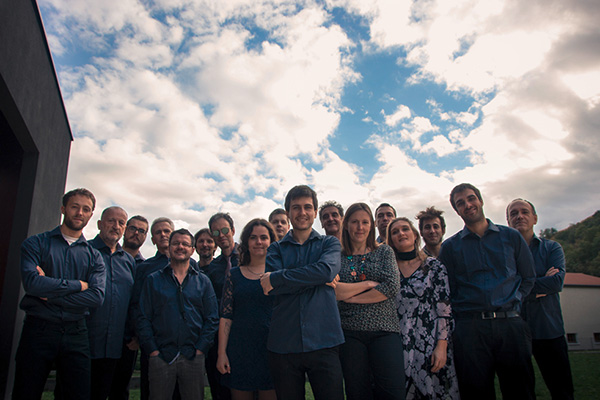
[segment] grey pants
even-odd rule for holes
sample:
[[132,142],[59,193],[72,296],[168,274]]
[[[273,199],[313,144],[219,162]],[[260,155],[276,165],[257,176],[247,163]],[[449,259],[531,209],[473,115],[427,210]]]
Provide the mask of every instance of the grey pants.
[[170,364],[164,361],[161,357],[157,356],[149,358],[149,370],[150,400],[171,400],[176,382],[178,383],[180,393],[182,400],[204,400],[204,355],[196,355],[193,360],[189,360],[182,356],[180,356]]

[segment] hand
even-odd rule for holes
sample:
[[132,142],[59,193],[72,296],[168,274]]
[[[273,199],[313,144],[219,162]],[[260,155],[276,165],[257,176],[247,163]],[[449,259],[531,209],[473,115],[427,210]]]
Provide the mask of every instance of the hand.
[[161,353],[157,350],[154,351],[149,354],[149,357],[154,357],[159,355]]
[[138,350],[139,348],[139,343],[136,337],[134,337],[130,342],[126,344],[127,348],[132,351]]
[[333,279],[334,280],[326,284],[326,285],[332,287],[334,290],[337,286],[337,282],[338,283],[340,279],[339,274]]
[[88,283],[84,281],[79,280],[81,281],[79,281],[81,285],[81,291],[84,291],[88,289],[89,287]]
[[536,294],[536,298],[546,297],[545,296],[547,295],[545,294]]
[[260,282],[263,289],[264,294],[268,296],[269,293],[273,288],[270,281],[270,272],[269,272],[262,274],[260,277]]
[[224,374],[231,373],[231,369],[227,355],[226,354],[224,355],[219,355],[217,360],[217,364],[216,366],[218,370],[221,374]]
[[445,365],[447,360],[447,340],[438,340],[437,344],[435,348],[431,357],[431,361],[432,365],[431,371],[435,373],[442,369]]
[[558,273],[560,271],[557,268],[553,267],[552,267],[546,271],[545,276],[552,276]]
[[197,349],[196,351],[196,355],[203,355],[204,353],[200,350]]
[[41,267],[37,266],[36,265],[37,272],[38,272],[40,276],[45,276],[45,273]]

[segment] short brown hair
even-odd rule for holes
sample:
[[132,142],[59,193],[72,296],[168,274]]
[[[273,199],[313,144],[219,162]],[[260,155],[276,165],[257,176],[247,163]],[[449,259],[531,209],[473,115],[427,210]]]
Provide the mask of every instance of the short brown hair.
[[87,197],[92,201],[92,211],[94,211],[96,203],[96,199],[92,192],[87,189],[83,188],[78,188],[70,191],[64,194],[62,198],[62,204],[65,208],[66,207],[70,198],[76,195]]

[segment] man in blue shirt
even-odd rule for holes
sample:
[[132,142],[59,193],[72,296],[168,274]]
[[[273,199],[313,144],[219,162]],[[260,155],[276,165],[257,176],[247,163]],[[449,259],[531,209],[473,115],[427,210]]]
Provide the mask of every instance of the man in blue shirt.
[[30,237],[23,242],[21,256],[21,274],[25,294],[20,305],[26,315],[16,358],[16,367],[13,399],[40,399],[51,367],[54,363],[64,385],[63,399],[90,399],[90,346],[85,318],[89,313],[89,309],[100,306],[104,300],[105,280],[105,267],[100,253],[88,244],[81,232],[92,216],[95,205],[95,196],[88,189],[75,189],[63,195],[61,211],[64,217],[61,225],[53,230]]
[[453,336],[457,376],[462,399],[495,399],[494,376],[497,371],[503,398],[508,399],[535,399],[534,378],[531,357],[531,336],[527,325],[520,316],[522,302],[532,289],[535,281],[535,273],[531,253],[518,231],[508,227],[494,224],[484,216],[482,195],[474,185],[464,183],[456,186],[450,194],[451,205],[465,223],[465,228],[443,242],[439,259],[447,268],[450,286],[453,312],[456,320],[456,326]]
[[87,319],[90,341],[91,359],[91,400],[105,400],[110,392],[118,361],[121,355],[130,299],[134,281],[135,269],[134,259],[118,243],[125,231],[128,215],[122,207],[113,206],[104,210],[98,223],[99,234],[89,243],[100,252],[103,258],[106,270],[106,280],[105,299],[101,306],[91,311]]
[[508,224],[518,230],[528,244],[534,258],[536,277],[535,285],[523,305],[523,314],[531,330],[532,336],[533,354],[535,358],[553,400],[562,399],[573,399],[574,391],[571,371],[560,303],[559,293],[562,289],[566,272],[564,253],[561,246],[557,242],[535,236],[534,228],[538,218],[535,208],[531,202],[521,199],[514,199],[508,206],[506,212]]
[[183,228],[172,232],[169,242],[170,263],[163,269],[148,276],[144,284],[140,301],[140,311],[138,325],[141,346],[150,357],[149,366],[150,394],[153,399],[170,399],[177,381],[182,399],[189,400],[204,399],[203,377],[204,373],[204,356],[210,347],[218,326],[219,318],[216,297],[208,278],[190,265],[190,258],[194,251],[192,234]]
[[378,243],[386,243],[386,235],[387,227],[392,220],[396,217],[396,210],[391,204],[387,203],[382,203],[376,208],[375,215],[375,223],[377,227],[379,235],[376,239]]
[[[208,224],[210,232],[215,242],[221,250],[221,254],[216,258],[207,266],[203,270],[210,280],[216,295],[220,305],[225,279],[231,268],[239,266],[239,261],[238,246],[234,240],[235,229],[234,222],[229,213],[219,212],[210,217]],[[218,335],[215,335],[214,343],[207,354],[206,361],[206,369],[212,396],[214,400],[227,400],[231,399],[231,390],[226,386],[221,384],[221,373],[217,370],[216,365],[218,356],[217,352],[218,346]]]
[[[174,224],[171,219],[164,217],[160,217],[153,220],[150,230],[152,243],[157,247],[157,251],[155,255],[145,260],[137,266],[134,285],[130,305],[130,316],[137,322],[139,314],[139,302],[144,282],[147,277],[152,273],[162,269],[169,263],[169,238],[174,229]],[[148,355],[142,347],[140,358],[140,396],[141,400],[149,400],[148,364]],[[138,329],[136,324],[136,331]]]
[[343,381],[339,356],[339,346],[344,340],[334,289],[329,284],[336,278],[341,266],[341,246],[339,240],[331,236],[322,236],[312,229],[318,206],[316,193],[309,186],[301,185],[290,189],[285,200],[285,207],[293,228],[279,241],[271,244],[268,250],[266,262],[266,273],[260,278],[264,294],[274,297],[271,323],[267,345],[270,365],[278,398],[292,400],[305,398],[305,374],[307,374],[316,399],[330,400],[343,399]]
[[[132,375],[135,368],[139,345],[134,329],[134,322],[132,317],[129,313],[125,333],[124,342],[122,348],[122,354],[116,368],[110,394],[109,396],[110,400],[125,400],[129,399],[129,386]],[[128,220],[123,237],[123,250],[130,254],[134,259],[136,266],[142,263],[146,259],[141,254],[140,249],[146,239],[149,228],[149,223],[147,219],[140,215],[135,215]]]

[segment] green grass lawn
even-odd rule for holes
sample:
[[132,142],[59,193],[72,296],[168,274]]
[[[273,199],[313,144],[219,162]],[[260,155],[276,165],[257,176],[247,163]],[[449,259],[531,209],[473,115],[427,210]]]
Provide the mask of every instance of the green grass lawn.
[[[593,400],[600,399],[600,353],[596,352],[569,352],[575,388],[575,397],[579,400]],[[538,368],[534,361],[534,366],[536,377],[536,387],[535,392],[538,400],[551,400],[550,395],[544,383]],[[139,400],[139,389],[131,390],[130,397],[131,400]],[[307,382],[307,392],[306,399],[314,400],[309,384]],[[44,400],[52,400],[54,397],[51,392],[45,392],[42,398]],[[212,400],[209,389],[205,388],[205,400]],[[501,395],[498,385],[496,385],[497,398],[501,400]]]

